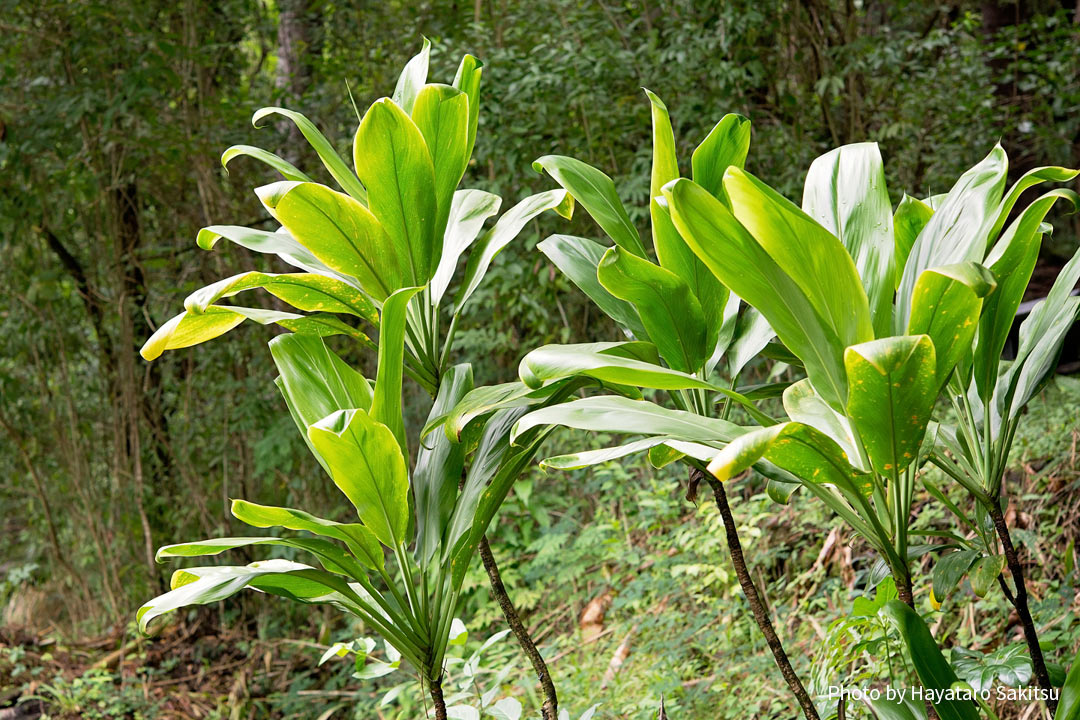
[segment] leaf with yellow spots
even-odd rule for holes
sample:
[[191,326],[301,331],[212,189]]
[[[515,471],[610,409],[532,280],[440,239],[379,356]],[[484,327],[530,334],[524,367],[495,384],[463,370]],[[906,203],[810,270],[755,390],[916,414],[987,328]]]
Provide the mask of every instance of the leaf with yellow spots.
[[848,347],[844,357],[849,386],[847,414],[862,440],[873,469],[884,476],[901,472],[913,461],[918,453],[937,394],[935,347],[927,335],[886,338]]
[[185,300],[185,308],[192,313],[200,313],[223,297],[230,297],[247,290],[261,288],[299,310],[310,312],[325,312],[350,314],[364,319],[373,325],[378,325],[378,314],[371,300],[355,287],[339,279],[318,274],[306,273],[272,274],[251,271],[224,279],[194,292]]
[[971,261],[959,264],[932,268],[922,272],[915,284],[907,335],[925,334],[931,338],[936,354],[937,391],[943,387],[954,368],[963,361],[970,368],[970,358],[964,359],[970,352],[984,298],[994,290],[996,283],[994,276],[984,267]]

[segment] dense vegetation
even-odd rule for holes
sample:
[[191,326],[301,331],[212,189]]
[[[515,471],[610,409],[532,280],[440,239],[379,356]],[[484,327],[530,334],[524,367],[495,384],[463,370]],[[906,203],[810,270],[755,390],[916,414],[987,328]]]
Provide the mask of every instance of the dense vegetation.
[[[275,331],[255,326],[145,365],[135,352],[194,289],[244,268],[283,273],[284,265],[223,247],[206,254],[193,243],[198,228],[227,222],[273,230],[248,188],[266,183],[266,167],[240,156],[221,169],[219,151],[234,144],[283,149],[283,158],[308,171],[321,165],[293,124],[268,116],[252,129],[251,112],[268,104],[302,109],[348,158],[360,108],[388,93],[423,33],[434,40],[431,77],[449,79],[466,51],[485,60],[483,113],[463,185],[500,194],[505,208],[551,184],[530,169],[533,159],[553,153],[577,157],[609,173],[643,238],[650,235],[651,106],[641,85],[666,100],[682,164],[724,113],[740,112],[755,128],[746,169],[797,201],[809,163],[831,147],[864,140],[880,142],[891,202],[943,193],[999,139],[1010,153],[1009,181],[1040,165],[1080,166],[1080,80],[1075,61],[1077,8],[1047,4],[660,3],[655,7],[592,3],[382,5],[360,9],[328,2],[220,4],[4,4],[0,143],[6,301],[0,311],[6,350],[0,369],[5,554],[0,584],[7,626],[29,628],[31,636],[6,638],[0,676],[33,688],[55,711],[192,715],[218,706],[238,717],[322,713],[414,717],[424,699],[407,678],[352,680],[352,664],[318,658],[333,642],[353,643],[357,630],[320,611],[290,610],[255,596],[190,617],[184,634],[202,638],[183,668],[158,646],[129,635],[134,608],[166,587],[167,570],[153,561],[156,547],[180,539],[237,534],[229,500],[235,496],[341,518],[347,506],[314,462],[283,406],[265,344]],[[686,471],[617,461],[570,473],[531,471],[517,482],[489,535],[507,587],[545,653],[573,718],[599,702],[598,717],[653,714],[663,694],[672,717],[790,717],[797,707],[782,686],[726,557],[723,525],[713,504],[683,500]],[[904,655],[875,612],[891,586],[866,593],[873,550],[805,493],[780,508],[754,480],[728,488],[747,556],[798,673],[815,694],[838,682],[888,677]],[[1080,387],[1063,378],[1036,398],[1012,445],[1008,519],[1028,564],[1032,611],[1052,662],[1067,664],[1074,655],[1075,419]],[[535,247],[552,232],[601,237],[584,211],[570,222],[543,214],[500,254],[461,320],[456,353],[474,360],[476,384],[514,380],[522,354],[546,343],[613,340],[617,329]],[[1003,594],[971,580],[933,616],[928,592],[937,552],[913,560],[914,596],[976,678],[990,665],[1008,669],[1024,638]],[[542,703],[509,639],[448,670],[453,686],[514,695],[535,715]],[[465,659],[504,624],[477,562],[462,580]],[[1076,219],[1053,214],[1029,297],[1041,297],[1076,246]],[[951,529],[950,508],[970,502],[964,489],[933,469],[928,476],[947,498],[915,493],[921,532]],[[376,376],[376,353],[331,337],[329,344],[370,379]],[[406,425],[422,427],[430,404],[420,384],[406,381]],[[95,649],[123,649],[93,670],[77,642],[111,632]],[[545,445],[544,458],[582,449],[582,435],[560,432]],[[164,697],[160,689],[204,680],[216,682],[207,696]],[[61,648],[44,652],[34,643],[49,632]],[[748,370],[764,381],[769,365],[758,361]],[[282,646],[281,638],[308,638],[310,645]],[[1004,702],[1002,717],[1027,710]]]

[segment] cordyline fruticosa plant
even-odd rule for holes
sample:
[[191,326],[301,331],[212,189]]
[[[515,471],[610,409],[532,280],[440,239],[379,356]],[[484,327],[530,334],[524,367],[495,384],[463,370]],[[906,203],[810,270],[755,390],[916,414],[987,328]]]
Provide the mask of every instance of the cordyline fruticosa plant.
[[[1040,168],[1029,172],[1004,193],[1007,163],[1000,146],[958,180],[949,192],[925,204],[907,197],[892,213],[877,145],[860,144],[842,147],[817,159],[808,173],[801,210],[749,173],[731,168],[723,178],[728,205],[691,180],[679,180],[662,188],[675,224],[688,244],[720,280],[763,313],[781,340],[805,367],[808,377],[784,391],[784,407],[791,421],[750,431],[727,446],[708,467],[723,482],[764,458],[795,475],[806,489],[823,500],[882,555],[904,602],[913,606],[909,561],[919,550],[908,545],[916,470],[929,456],[969,490],[987,512],[1000,518],[1000,479],[1017,413],[1052,372],[1066,330],[1075,320],[1079,301],[1067,297],[1076,281],[1078,257],[1065,268],[1049,299],[1025,322],[1018,358],[999,376],[1000,353],[1034,264],[1043,218],[1058,197],[1080,205],[1077,194],[1059,189],[1037,200],[1005,227],[1021,193],[1038,182],[1071,180],[1078,173],[1062,168]],[[938,395],[945,389],[961,410],[961,433],[931,420]],[[1018,604],[1039,683],[1048,691],[1049,683],[1026,603]],[[1007,553],[1014,556],[1003,521],[996,523]],[[1014,562],[1017,587],[1014,598],[1023,599],[1023,578]],[[987,552],[996,556],[996,545],[983,536]],[[999,563],[989,571],[990,582],[1002,570]]]
[[[594,431],[651,436],[621,446],[546,459],[544,465],[563,469],[578,468],[645,451],[657,467],[682,459],[690,468],[692,489],[704,476],[705,465],[723,446],[746,431],[727,419],[732,401],[764,425],[775,422],[753,405],[758,391],[735,389],[742,369],[774,336],[763,315],[741,303],[691,251],[677,231],[660,196],[663,185],[679,177],[674,136],[668,110],[659,98],[647,90],[654,125],[650,208],[653,261],[618,196],[613,181],[601,171],[572,157],[544,156],[533,167],[548,172],[593,217],[614,244],[609,247],[581,237],[554,235],[541,242],[538,248],[632,339],[627,341],[582,345],[548,345],[527,354],[519,369],[525,392],[545,393],[573,378],[588,378],[622,388],[621,395],[590,396],[532,412],[517,425],[515,433],[532,432],[535,428],[557,425]],[[783,675],[808,719],[818,718],[812,701],[792,668],[745,563],[738,535],[722,485],[713,481],[715,501],[724,518],[730,555],[740,584]],[[728,167],[742,168],[749,150],[750,127],[747,119],[731,113],[720,120],[692,155],[693,178],[722,197],[721,178]],[[640,398],[640,389],[665,391],[674,408]],[[796,479],[764,460],[760,469],[788,485]]]
[[[200,231],[199,244],[208,249],[221,236],[251,250],[272,254],[305,272],[282,274],[244,272],[189,295],[184,312],[161,326],[141,351],[149,361],[168,349],[191,346],[223,334],[247,319],[292,330],[269,343],[279,375],[276,382],[309,449],[355,508],[357,519],[343,523],[319,518],[300,510],[233,501],[232,515],[251,526],[308,532],[311,536],[221,538],[163,547],[158,558],[205,556],[248,545],[279,545],[311,553],[321,568],[278,558],[238,567],[188,568],[174,573],[170,591],[141,607],[137,617],[144,632],[154,618],[181,607],[215,602],[248,588],[308,603],[328,603],[363,620],[419,672],[435,706],[436,717],[447,717],[440,683],[450,630],[464,576],[491,520],[519,473],[527,466],[547,432],[537,431],[511,446],[508,434],[526,408],[508,408],[472,422],[464,444],[437,433],[419,444],[412,467],[401,403],[403,372],[413,377],[434,395],[431,420],[445,416],[473,387],[471,366],[448,361],[458,316],[495,256],[537,214],[549,208],[568,215],[573,201],[563,190],[535,194],[518,204],[481,235],[485,219],[497,213],[501,199],[479,190],[456,190],[471,155],[477,123],[481,67],[474,57],[464,57],[453,85],[426,84],[429,45],[404,68],[393,97],[377,100],[361,119],[354,143],[354,174],[315,127],[300,114],[277,108],[260,110],[254,121],[276,112],[296,123],[344,193],[317,182],[273,154],[246,146],[229,148],[222,161],[243,153],[276,168],[287,179],[255,191],[281,228],[273,232],[217,225]],[[374,385],[327,348],[323,336],[344,334],[379,352]],[[253,288],[263,288],[304,314],[214,304],[222,299]],[[440,308],[462,255],[472,245],[443,340],[439,339]],[[342,317],[365,322],[378,330],[378,344]],[[573,387],[568,383],[534,402],[559,402]],[[545,686],[545,713],[555,718],[554,693]]]

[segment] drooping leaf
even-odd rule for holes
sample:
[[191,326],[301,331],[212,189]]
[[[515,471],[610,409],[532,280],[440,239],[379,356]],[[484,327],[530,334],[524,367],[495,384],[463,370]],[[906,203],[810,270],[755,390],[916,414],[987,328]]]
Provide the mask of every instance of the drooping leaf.
[[331,315],[313,315],[307,316],[284,312],[233,306],[219,306],[211,305],[202,313],[182,312],[165,323],[148,339],[139,352],[146,361],[154,360],[165,351],[193,346],[221,336],[246,320],[251,320],[263,325],[274,323],[294,332],[324,336],[339,334],[347,334],[359,340],[367,340],[365,335]]
[[275,154],[254,146],[240,144],[231,146],[224,151],[220,160],[223,168],[227,171],[229,162],[236,157],[241,156],[251,157],[264,163],[276,170],[287,180],[305,182],[315,182],[315,181],[286,160]]
[[847,414],[858,433],[874,470],[884,476],[895,476],[915,461],[937,396],[936,361],[934,345],[927,334],[885,338],[849,347],[844,354],[849,386]]
[[691,373],[701,369],[713,347],[706,345],[706,332],[704,315],[700,304],[685,281],[677,275],[617,247],[612,247],[605,253],[598,267],[598,279],[601,285],[613,295],[632,304],[635,308],[662,357],[676,370]]
[[474,189],[463,189],[454,193],[444,239],[440,261],[435,273],[430,282],[430,291],[433,305],[438,306],[451,282],[461,256],[476,239],[486,219],[496,214],[501,206],[501,198],[491,193]]
[[312,443],[330,468],[333,481],[351,501],[364,525],[386,546],[394,548],[404,541],[408,522],[408,496],[409,484],[404,457],[393,432],[385,425],[375,420],[362,409],[338,411],[311,426],[308,431]]
[[320,262],[337,271],[356,278],[362,288],[377,301],[381,302],[403,284],[403,271],[394,246],[379,222],[371,212],[355,199],[319,184],[301,183],[287,188],[284,193],[264,196],[264,201],[293,238],[311,252]]
[[613,181],[604,173],[576,159],[564,156],[548,155],[535,160],[532,166],[536,172],[545,171],[580,203],[599,225],[618,246],[642,258],[646,257],[645,248],[618,195]]
[[[444,433],[433,433],[421,439],[412,477],[412,485],[417,523],[416,551],[422,567],[426,567],[435,554],[453,510],[464,466],[465,446],[451,441]],[[442,375],[438,394],[429,413],[429,419],[450,412],[473,386],[472,368],[469,364],[455,365]]]
[[283,229],[277,232],[270,232],[239,226],[223,226],[217,225],[203,228],[198,233],[196,241],[200,249],[211,250],[220,238],[225,238],[231,242],[252,251],[276,255],[288,264],[311,273],[334,277],[343,281],[347,281],[345,276],[331,269],[319,260]]
[[395,251],[405,284],[419,286],[425,285],[434,273],[441,256],[442,236],[436,234],[437,206],[433,160],[421,131],[404,110],[391,100],[383,98],[372,104],[359,125],[354,142],[354,159],[357,175],[367,188],[369,209],[388,235]]
[[468,95],[450,85],[430,84],[423,87],[416,99],[412,117],[424,138],[433,163],[434,171],[434,185],[437,213],[434,230],[435,237],[443,238],[451,210],[451,201],[468,163],[468,146],[469,108]]
[[980,163],[963,174],[938,206],[934,206],[934,213],[917,237],[906,262],[897,293],[894,326],[898,330],[907,326],[917,282],[925,270],[970,261],[982,261],[987,240],[984,224],[989,216],[995,212],[1001,197],[1007,173],[1007,159],[1004,151],[999,145]]
[[856,143],[835,149],[817,158],[810,167],[805,182],[802,209],[841,241],[853,260],[867,296],[874,330],[877,337],[889,335],[892,324],[892,299],[894,287],[894,234],[891,209],[880,152],[876,143]]
[[977,596],[984,598],[998,578],[1005,566],[1005,557],[1001,555],[987,557],[981,557],[971,566],[970,579],[972,589]]
[[792,420],[812,427],[828,436],[842,449],[854,466],[863,471],[870,470],[862,462],[849,420],[845,415],[834,410],[816,393],[812,385],[806,380],[801,380],[788,387],[783,393],[783,402],[784,410]]
[[607,248],[591,240],[568,235],[552,235],[538,244],[537,248],[606,314],[629,331],[639,340],[649,341],[649,337],[634,307],[629,303],[614,296],[601,285],[597,278],[597,268]]
[[[499,410],[532,406],[543,402],[556,393],[571,392],[586,383],[580,378],[567,378],[560,381],[555,381],[535,389],[521,382],[513,382],[477,388],[466,394],[445,417],[434,421],[444,426],[445,435],[455,442],[460,442],[465,428],[476,419]],[[431,419],[422,432],[425,437],[433,428]]]
[[260,120],[274,114],[280,115],[293,122],[317,154],[330,174],[344,191],[361,203],[367,202],[367,193],[362,183],[341,158],[318,128],[300,113],[278,107],[266,107],[257,111],[252,118],[252,124],[257,127]]
[[333,543],[315,538],[234,537],[226,537],[169,545],[158,549],[156,559],[159,563],[165,558],[215,556],[228,550],[256,545],[269,545],[293,548],[303,550],[314,555],[327,571],[346,575],[353,578],[362,577],[365,573],[356,561]]
[[519,234],[528,222],[545,211],[552,210],[561,216],[568,219],[573,215],[573,197],[564,191],[553,190],[535,194],[525,198],[501,216],[492,228],[481,237],[470,252],[460,288],[455,299],[455,312],[463,307],[481,282],[495,256]]
[[272,274],[251,271],[230,277],[196,291],[187,297],[184,304],[187,310],[194,313],[204,312],[208,307],[224,297],[231,297],[246,290],[262,288],[295,308],[308,312],[346,313],[362,318],[375,326],[378,321],[378,315],[372,302],[356,288],[336,278],[308,273]]
[[953,591],[972,564],[979,556],[979,552],[972,550],[958,550],[944,555],[935,563],[933,571],[933,593],[938,602],[943,601]]

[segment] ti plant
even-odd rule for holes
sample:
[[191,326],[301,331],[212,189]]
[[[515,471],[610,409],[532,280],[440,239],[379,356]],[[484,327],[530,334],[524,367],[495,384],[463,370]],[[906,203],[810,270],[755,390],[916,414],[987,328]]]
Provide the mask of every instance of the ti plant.
[[[145,604],[137,614],[143,632],[154,618],[181,607],[216,602],[247,588],[307,603],[326,603],[355,616],[384,637],[421,675],[440,719],[447,717],[441,687],[446,648],[462,582],[487,528],[518,474],[527,467],[547,431],[538,429],[511,446],[510,430],[526,409],[510,407],[473,422],[462,444],[440,435],[410,451],[401,405],[403,374],[409,374],[434,395],[430,421],[445,416],[474,386],[469,364],[450,365],[448,358],[459,314],[495,256],[537,214],[548,208],[568,213],[573,200],[561,189],[526,198],[479,237],[485,220],[498,211],[499,197],[476,190],[455,190],[471,154],[477,121],[481,65],[466,55],[453,85],[425,84],[429,45],[405,67],[393,97],[376,100],[361,120],[354,144],[355,173],[348,169],[318,130],[300,114],[272,107],[256,113],[255,122],[273,112],[295,121],[343,192],[318,183],[277,156],[251,147],[231,147],[222,161],[243,153],[266,161],[287,179],[255,191],[281,228],[273,232],[217,225],[200,231],[199,244],[208,249],[221,236],[249,249],[272,254],[305,272],[288,274],[242,273],[191,294],[183,312],[163,325],[141,350],[148,361],[168,349],[191,346],[223,334],[246,319],[277,324],[293,332],[276,337],[269,346],[279,373],[276,383],[299,430],[315,458],[355,508],[356,519],[342,524],[300,510],[233,501],[232,515],[249,525],[310,534],[223,538],[163,547],[158,558],[206,556],[250,545],[275,545],[310,553],[321,567],[278,558],[241,566],[191,568],[175,571],[169,592]],[[374,385],[329,349],[324,336],[345,334],[379,353]],[[260,287],[307,315],[217,304],[220,299]],[[440,344],[439,311],[461,256],[471,246],[447,331]],[[340,315],[359,319],[378,329],[378,345]],[[556,391],[536,402],[560,402],[566,394]]]
[[[910,569],[909,523],[917,469],[931,455],[1000,517],[997,493],[1004,464],[1001,441],[978,433],[978,426],[1008,431],[1008,424],[1051,370],[1064,328],[1075,319],[1077,303],[1066,298],[1076,279],[1074,259],[1049,301],[1028,321],[1019,359],[998,379],[998,357],[1027,277],[1017,281],[1019,259],[1034,264],[1033,238],[1055,197],[1076,197],[1061,189],[1035,202],[1001,234],[1022,190],[1040,181],[1070,179],[1075,172],[1046,167],[1028,174],[1003,196],[1006,167],[1001,147],[961,177],[948,193],[924,204],[907,196],[892,213],[879,152],[875,143],[840,147],[815,161],[807,177],[801,210],[749,173],[730,168],[722,181],[730,207],[690,180],[679,180],[663,188],[676,228],[719,279],[763,313],[783,343],[805,367],[808,378],[786,389],[783,400],[790,422],[761,428],[738,438],[715,457],[708,468],[724,481],[764,458],[794,474],[808,491],[821,498],[882,555],[906,604],[913,605]],[[963,407],[961,441],[950,428],[930,423],[936,400],[947,384]],[[1007,423],[992,418],[998,408],[1009,408]],[[946,447],[958,466],[949,467],[940,448]],[[969,414],[984,406],[992,409],[976,417]]]
[[[554,235],[541,242],[538,248],[632,339],[620,342],[542,347],[526,355],[518,371],[524,385],[541,394],[575,376],[605,383],[615,394],[595,395],[531,412],[518,423],[515,434],[555,425],[600,432],[648,436],[621,446],[549,458],[544,465],[569,470],[646,451],[656,467],[681,459],[690,468],[692,497],[711,457],[746,430],[727,420],[732,401],[763,424],[774,424],[736,385],[741,371],[774,335],[761,314],[749,307],[740,314],[740,300],[693,254],[672,223],[668,209],[659,202],[662,186],[679,177],[675,140],[668,111],[660,99],[646,89],[652,107],[653,143],[650,207],[653,261],[607,175],[577,159],[560,156],[542,156],[533,165],[553,177],[593,218],[614,244],[609,247],[581,237]],[[729,550],[740,584],[784,677],[808,718],[818,718],[812,700],[793,670],[743,558],[741,545],[722,485],[712,482],[715,501],[724,518]],[[720,180],[728,167],[742,168],[749,149],[750,127],[746,118],[730,114],[721,119],[691,156],[694,178],[723,200]],[[674,408],[640,398],[641,389],[665,391]],[[765,471],[790,483],[795,479],[767,463],[760,463]]]
[[[981,165],[986,192],[984,213],[993,221],[989,231],[970,236],[952,252],[979,261],[992,273],[998,289],[985,300],[977,331],[948,385],[948,393],[955,415],[955,425],[942,422],[931,461],[967,490],[974,503],[974,516],[968,515],[928,482],[927,489],[946,503],[975,540],[956,539],[963,548],[942,558],[934,569],[934,592],[938,602],[970,571],[972,588],[984,596],[996,579],[1021,620],[1037,681],[1046,690],[1052,686],[1028,604],[1024,573],[1002,512],[1007,501],[1002,484],[1014,436],[1026,404],[1052,376],[1067,332],[1080,312],[1080,299],[1070,294],[1080,278],[1080,252],[1074,255],[1059,274],[1047,298],[1037,303],[1020,327],[1017,357],[1009,364],[1002,363],[1001,356],[1039,254],[1042,238],[1051,229],[1043,220],[1059,198],[1080,209],[1080,196],[1068,189],[1056,188],[1033,201],[1005,228],[1005,221],[1021,192],[1044,181],[1065,182],[1077,177],[1079,171],[1058,167],[1043,167],[1029,171],[1004,194],[1008,163],[1004,152],[998,147]],[[916,222],[929,222],[937,213],[922,203],[913,216]],[[916,242],[911,251],[925,256],[935,251]],[[1007,565],[1015,587],[1011,591],[1001,573]]]

